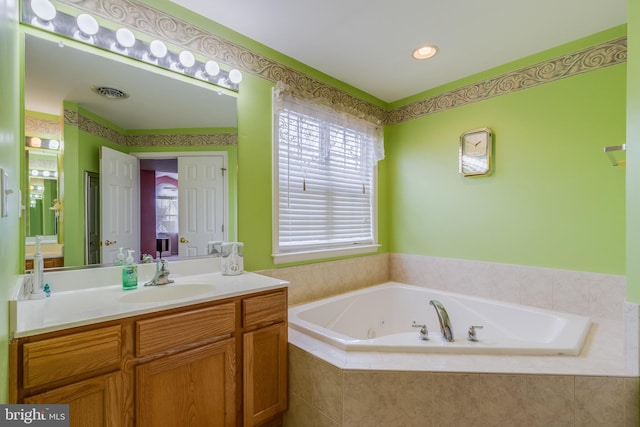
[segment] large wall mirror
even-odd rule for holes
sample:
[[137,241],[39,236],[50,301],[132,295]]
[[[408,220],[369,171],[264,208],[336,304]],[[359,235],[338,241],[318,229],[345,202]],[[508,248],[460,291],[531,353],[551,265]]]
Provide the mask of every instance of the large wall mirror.
[[[190,77],[180,75],[103,50],[46,34],[28,32],[25,36],[25,65],[24,98],[25,117],[47,117],[49,122],[58,122],[61,134],[59,150],[53,152],[28,146],[29,136],[39,134],[38,129],[26,129],[24,193],[35,199],[34,206],[29,205],[24,230],[27,266],[33,253],[34,235],[44,235],[49,246],[43,249],[45,257],[62,258],[65,268],[94,264],[109,264],[120,243],[108,242],[111,246],[108,252],[102,230],[112,203],[101,201],[99,188],[107,173],[100,170],[101,153],[107,151],[136,157],[136,179],[140,186],[134,205],[145,199],[159,201],[156,207],[135,206],[136,233],[140,233],[137,256],[148,253],[155,257],[202,256],[185,244],[182,251],[177,223],[167,226],[167,219],[177,208],[180,198],[180,164],[194,164],[180,159],[211,157],[224,160],[224,207],[215,206],[222,216],[224,233],[215,235],[215,240],[236,238],[237,230],[236,189],[237,151],[237,108],[235,95],[228,91]],[[32,166],[32,161],[41,165],[56,166],[56,178],[30,177],[28,170],[46,170]],[[156,214],[162,217],[154,227]],[[153,236],[151,243],[144,234]]]

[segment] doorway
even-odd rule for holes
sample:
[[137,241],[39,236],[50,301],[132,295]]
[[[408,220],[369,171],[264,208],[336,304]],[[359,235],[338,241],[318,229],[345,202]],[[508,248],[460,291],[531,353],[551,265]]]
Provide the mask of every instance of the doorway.
[[170,259],[178,256],[179,211],[178,186],[178,161],[175,157],[166,159],[140,159],[140,199],[141,219],[140,236],[141,254],[148,254],[156,258]]
[[85,171],[84,177],[85,187],[85,265],[100,264],[100,191],[99,174],[94,172]]

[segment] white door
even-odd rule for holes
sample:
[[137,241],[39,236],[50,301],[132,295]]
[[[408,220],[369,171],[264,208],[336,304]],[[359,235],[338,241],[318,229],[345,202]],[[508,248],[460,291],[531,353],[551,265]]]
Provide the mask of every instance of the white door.
[[139,248],[139,164],[137,158],[103,146],[100,155],[100,186],[102,218],[101,223],[101,263],[114,263],[119,248],[124,248],[125,257],[127,254],[126,249],[134,249],[134,260],[139,260]]
[[224,191],[224,161],[222,156],[211,156],[209,157],[178,157],[179,226],[178,251],[180,257],[207,255],[207,244],[211,241],[224,241],[225,196]]

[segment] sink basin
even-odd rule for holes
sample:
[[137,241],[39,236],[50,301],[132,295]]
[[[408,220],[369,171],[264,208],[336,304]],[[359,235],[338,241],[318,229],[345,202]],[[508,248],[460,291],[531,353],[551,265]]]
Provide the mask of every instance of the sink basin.
[[167,285],[154,286],[146,287],[142,287],[135,291],[128,292],[119,298],[119,301],[127,303],[141,303],[162,302],[202,295],[210,292],[214,289],[214,285],[202,284],[186,284],[174,285],[171,284]]

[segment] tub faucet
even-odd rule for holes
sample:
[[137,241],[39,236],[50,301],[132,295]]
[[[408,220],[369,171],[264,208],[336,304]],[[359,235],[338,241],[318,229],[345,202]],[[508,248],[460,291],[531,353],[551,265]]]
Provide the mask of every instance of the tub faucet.
[[454,338],[453,334],[452,327],[449,317],[445,308],[439,301],[435,300],[430,300],[430,304],[435,308],[438,318],[440,326],[443,339],[449,342],[453,342]]
[[167,262],[163,259],[159,259],[156,263],[156,271],[153,279],[145,284],[144,286],[148,286],[165,285],[173,282],[174,281],[169,279],[169,270],[166,269]]

